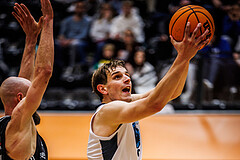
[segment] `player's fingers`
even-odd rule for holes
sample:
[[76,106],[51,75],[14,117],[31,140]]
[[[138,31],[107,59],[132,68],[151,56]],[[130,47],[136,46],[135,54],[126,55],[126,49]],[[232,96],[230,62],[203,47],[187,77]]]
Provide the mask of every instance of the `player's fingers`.
[[206,46],[208,43],[210,39],[209,38],[205,40],[202,40],[197,46],[198,50],[199,49],[203,46]]
[[174,43],[176,42],[171,35],[170,36],[170,40],[172,44],[176,44]]
[[19,6],[16,2],[14,7],[13,7],[16,13],[19,15],[21,14],[19,8]]
[[41,28],[43,24],[43,16],[41,16],[38,23],[38,24]]
[[185,29],[184,38],[190,37],[190,22],[187,22]]
[[22,8],[18,3],[15,3],[15,4],[14,8],[17,13],[18,14],[20,14],[18,15],[22,17],[22,18],[27,16],[25,12]]
[[31,16],[31,14],[27,7],[23,4],[20,4],[22,8],[26,14],[26,15]]
[[44,16],[45,16],[44,13],[44,7],[45,9],[44,1],[42,0],[40,0],[41,4],[41,10]]
[[201,23],[198,23],[192,34],[192,38],[195,39],[197,35],[200,30],[201,26],[202,26]]
[[44,8],[46,4],[45,1],[46,0],[41,0],[41,4],[42,8]]
[[206,31],[205,29],[205,32],[200,36],[196,39],[196,42],[197,44],[205,39],[208,39],[206,37],[209,32],[208,28]]
[[12,14],[22,27],[22,19],[18,16],[19,15],[14,12],[12,12]]
[[12,14],[19,23],[21,22],[21,18],[18,16],[19,15],[14,12],[12,12]]

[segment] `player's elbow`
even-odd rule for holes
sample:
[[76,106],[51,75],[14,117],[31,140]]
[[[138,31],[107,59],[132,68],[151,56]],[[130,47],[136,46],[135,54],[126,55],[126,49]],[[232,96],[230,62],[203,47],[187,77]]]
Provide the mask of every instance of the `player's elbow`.
[[183,89],[182,85],[181,87],[178,87],[172,95],[171,98],[171,100],[173,100],[177,98],[182,94]]
[[46,79],[50,79],[52,75],[53,70],[51,66],[45,66],[43,67],[38,67],[36,70],[35,75],[40,75],[44,77]]
[[180,93],[176,93],[178,94],[174,94],[171,98],[171,100],[173,100],[177,98],[182,94]]
[[167,103],[160,103],[153,105],[153,107],[152,107],[155,112],[158,112],[162,110]]
[[51,66],[47,66],[43,68],[43,72],[46,78],[51,78],[53,70]]

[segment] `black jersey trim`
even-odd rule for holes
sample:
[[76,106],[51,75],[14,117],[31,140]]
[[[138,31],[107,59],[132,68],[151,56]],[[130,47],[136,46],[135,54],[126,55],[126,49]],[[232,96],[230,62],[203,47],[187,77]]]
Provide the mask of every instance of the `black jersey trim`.
[[100,142],[102,149],[102,153],[104,160],[111,160],[113,157],[118,147],[117,142],[117,137],[118,133],[116,133],[116,134],[112,139],[108,140],[100,140]]

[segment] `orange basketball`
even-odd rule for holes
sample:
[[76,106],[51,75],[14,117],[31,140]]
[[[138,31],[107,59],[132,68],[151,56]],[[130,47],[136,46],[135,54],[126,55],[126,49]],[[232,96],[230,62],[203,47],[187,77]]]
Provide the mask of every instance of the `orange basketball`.
[[[186,5],[188,6],[184,6],[177,10],[172,17],[169,24],[169,34],[177,41],[182,41],[184,34],[187,22],[190,22],[190,33],[192,33],[196,27],[198,23],[202,23],[202,27],[201,27],[200,31],[197,36],[199,36],[203,33],[204,33],[207,28],[209,31],[208,36],[207,34],[206,39],[208,38],[210,39],[209,43],[214,35],[215,29],[214,21],[210,13],[204,8],[200,6],[196,5]],[[202,49],[204,47],[203,45]]]

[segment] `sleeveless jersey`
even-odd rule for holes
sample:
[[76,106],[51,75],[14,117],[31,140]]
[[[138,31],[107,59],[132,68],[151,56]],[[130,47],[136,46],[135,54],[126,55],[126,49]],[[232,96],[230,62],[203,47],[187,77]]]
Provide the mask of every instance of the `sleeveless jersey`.
[[[5,116],[0,118],[0,151],[0,160],[13,160],[7,155],[6,151],[5,144],[5,132],[7,125],[11,118],[10,116]],[[47,160],[48,158],[47,146],[46,145],[42,137],[37,132],[36,141],[37,139],[36,149],[34,155],[28,160]]]
[[118,128],[113,134],[108,137],[103,137],[99,136],[94,133],[93,134],[92,125],[93,119],[96,114],[103,106],[104,105],[101,105],[92,117],[90,124],[90,131],[88,143],[87,155],[89,160],[141,160],[142,158],[142,147],[141,142],[139,125],[138,121],[136,122],[131,123],[121,124]]

